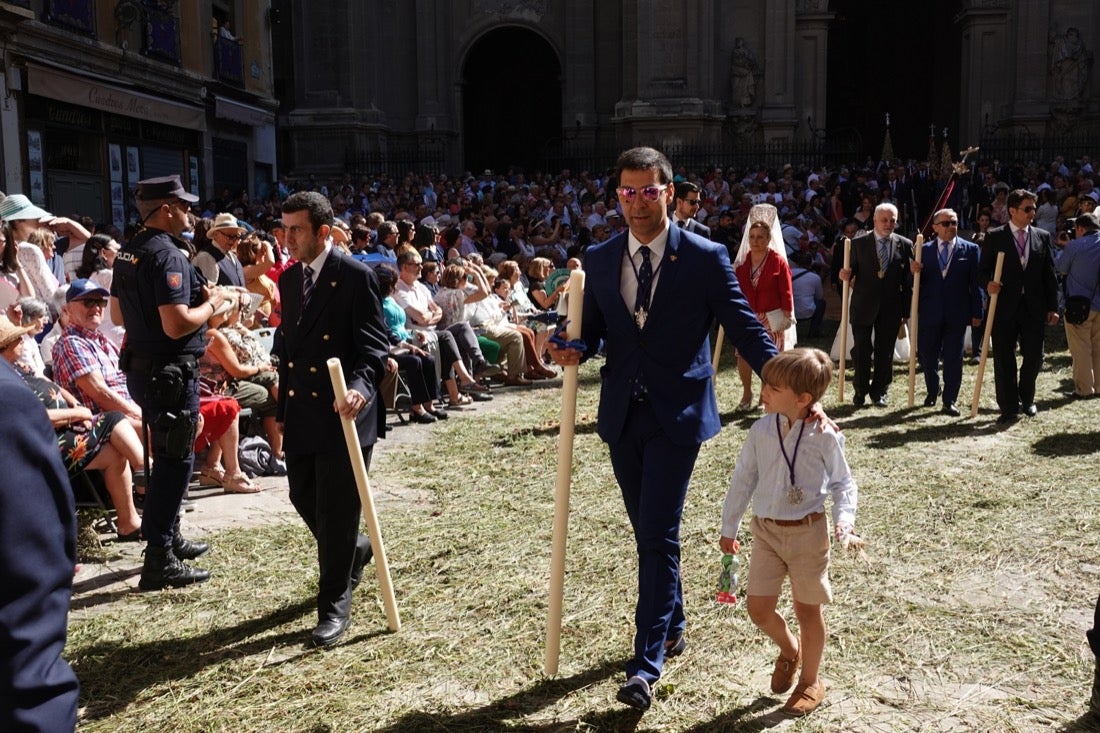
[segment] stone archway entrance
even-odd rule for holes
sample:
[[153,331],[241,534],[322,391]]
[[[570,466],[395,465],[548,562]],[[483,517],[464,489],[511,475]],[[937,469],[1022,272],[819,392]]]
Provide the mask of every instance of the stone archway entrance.
[[467,54],[462,70],[464,160],[466,169],[477,172],[489,167],[498,172],[514,166],[529,170],[541,167],[547,143],[560,137],[562,108],[561,64],[554,50],[543,37],[527,29],[509,26],[493,30],[476,41]]

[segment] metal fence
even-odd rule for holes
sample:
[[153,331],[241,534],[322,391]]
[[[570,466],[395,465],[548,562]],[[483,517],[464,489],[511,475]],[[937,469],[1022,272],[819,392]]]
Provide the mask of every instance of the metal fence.
[[990,160],[1000,160],[1003,164],[1034,163],[1045,166],[1054,160],[1055,156],[1061,155],[1068,161],[1078,160],[1085,154],[1096,158],[1100,153],[1100,135],[1080,133],[1070,134],[1037,134],[1026,131],[1017,130],[1009,132],[994,132],[983,137],[981,144],[980,158]]
[[446,170],[446,150],[442,144],[422,144],[420,145],[389,145],[385,150],[367,151],[352,149],[346,149],[344,159],[344,171],[356,178],[376,177],[384,174],[394,178],[400,178],[409,172],[434,175],[451,172]]
[[[860,161],[863,152],[856,136],[797,141],[774,141],[766,143],[741,143],[721,145],[663,145],[657,142],[647,143],[663,151],[675,169],[684,168],[689,171],[699,172],[716,167],[741,169],[760,167],[777,170],[789,163],[797,168],[803,166],[814,168],[825,166],[832,169]],[[563,169],[601,171],[612,168],[620,151],[590,144],[579,145],[566,142],[562,144],[549,146],[544,162],[545,170],[555,172]]]

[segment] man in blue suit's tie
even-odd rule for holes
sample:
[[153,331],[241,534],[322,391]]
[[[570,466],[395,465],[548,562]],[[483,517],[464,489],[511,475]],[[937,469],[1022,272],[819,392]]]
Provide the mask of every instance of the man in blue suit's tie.
[[934,406],[940,393],[939,362],[942,355],[943,371],[943,413],[952,416],[960,416],[956,403],[961,383],[965,332],[967,324],[976,329],[981,325],[983,308],[979,275],[979,245],[957,236],[958,216],[953,209],[942,209],[933,214],[933,225],[936,237],[923,245],[918,259],[910,267],[921,283],[918,310],[918,352],[924,373],[927,391],[925,406]]
[[618,197],[630,230],[586,250],[584,265],[586,276],[582,330],[586,352],[550,347],[556,362],[568,366],[594,354],[603,340],[606,354],[597,424],[599,436],[608,444],[612,464],[634,532],[639,560],[634,657],[626,667],[627,681],[618,692],[618,700],[641,710],[649,708],[653,685],[660,676],[664,659],[683,653],[685,621],[679,572],[680,550],[679,528],[687,487],[701,443],[719,432],[720,424],[713,382],[708,334],[716,318],[741,354],[758,373],[776,349],[740,291],[725,247],[669,224],[668,207],[673,197],[671,164],[663,154],[651,148],[634,148],[623,153],[617,162]]

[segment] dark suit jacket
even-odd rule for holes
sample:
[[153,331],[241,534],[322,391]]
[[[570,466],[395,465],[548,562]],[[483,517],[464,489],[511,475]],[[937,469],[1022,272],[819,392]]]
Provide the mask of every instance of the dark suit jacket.
[[944,322],[963,327],[970,325],[971,319],[981,319],[983,308],[979,278],[979,261],[980,251],[978,245],[962,238],[956,238],[955,247],[946,277],[942,275],[938,257],[938,240],[934,239],[923,245],[921,255],[922,272],[919,299],[919,323],[937,323]]
[[55,435],[42,404],[5,360],[0,359],[0,463],[5,473],[0,494],[0,730],[72,731],[75,725],[79,682],[63,657],[75,559],[76,534],[74,501]]
[[876,236],[872,231],[851,241],[851,272],[854,282],[852,289],[850,308],[850,321],[853,326],[871,326],[880,315],[899,319],[908,317],[912,294],[912,274],[908,265],[913,256],[913,245],[912,241],[895,233],[890,236],[893,242],[893,257],[886,267],[884,279],[877,277],[880,269]]
[[1014,238],[1008,225],[989,230],[981,250],[980,281],[983,287],[993,278],[998,251],[1005,254],[1001,280],[1002,286],[998,299],[996,318],[1002,315],[1013,315],[1031,320],[1045,320],[1047,313],[1058,311],[1058,286],[1054,265],[1050,233],[1033,226],[1029,227],[1029,253],[1026,271],[1021,265]]
[[387,330],[383,320],[378,282],[371,268],[333,248],[315,279],[315,287],[305,312],[301,314],[302,263],[297,263],[282,273],[279,283],[284,318],[276,334],[274,350],[279,357],[280,384],[277,419],[284,423],[285,451],[297,453],[316,453],[340,450],[344,440],[340,417],[332,408],[335,397],[326,362],[333,357],[340,359],[348,389],[360,391],[368,400],[368,405],[355,417],[360,446],[371,446],[385,431],[385,411],[378,398],[378,387],[384,374],[388,348]]
[[627,246],[627,233],[622,233],[605,242],[589,247],[585,254],[586,281],[581,333],[587,347],[586,357],[595,354],[602,338],[606,343],[607,360],[601,370],[602,385],[597,427],[600,437],[608,443],[617,441],[623,430],[630,403],[633,378],[642,375],[656,419],[670,439],[683,446],[697,445],[719,433],[720,421],[713,385],[709,331],[716,318],[724,326],[727,338],[757,372],[777,350],[740,291],[726,248],[673,226],[669,230],[668,241],[644,329],[638,330],[631,307],[626,306],[620,291],[620,278]]
[[[694,218],[686,219],[683,229],[696,234],[707,239],[711,237],[711,229]],[[674,227],[680,228],[675,219],[672,219]]]

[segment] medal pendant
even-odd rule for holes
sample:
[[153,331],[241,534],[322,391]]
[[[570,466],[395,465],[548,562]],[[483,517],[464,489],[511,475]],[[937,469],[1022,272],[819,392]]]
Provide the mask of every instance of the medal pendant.
[[639,310],[635,312],[635,321],[639,329],[643,329],[647,318],[647,310],[643,309],[639,309]]
[[803,489],[800,487],[791,485],[787,490],[787,499],[791,505],[800,505],[803,503],[805,496]]
[[884,279],[886,273],[882,270],[879,270],[877,274],[879,280]]

